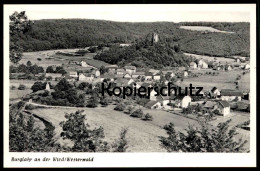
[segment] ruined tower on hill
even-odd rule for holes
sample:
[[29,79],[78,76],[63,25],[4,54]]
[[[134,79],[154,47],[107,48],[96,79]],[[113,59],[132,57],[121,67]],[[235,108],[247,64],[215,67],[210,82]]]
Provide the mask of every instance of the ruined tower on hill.
[[152,40],[152,44],[153,44],[159,41],[159,39],[158,34],[154,33],[153,32]]

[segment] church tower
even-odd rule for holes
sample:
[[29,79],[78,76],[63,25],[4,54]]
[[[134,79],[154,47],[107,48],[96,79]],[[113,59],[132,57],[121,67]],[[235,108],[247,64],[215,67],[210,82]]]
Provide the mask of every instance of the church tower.
[[48,82],[46,85],[45,91],[46,90],[50,91],[50,86]]

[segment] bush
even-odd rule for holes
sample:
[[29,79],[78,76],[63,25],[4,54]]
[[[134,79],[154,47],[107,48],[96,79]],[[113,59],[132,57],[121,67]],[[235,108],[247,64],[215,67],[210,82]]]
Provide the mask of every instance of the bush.
[[25,107],[26,110],[32,110],[36,108],[35,106],[31,104],[27,104]]
[[128,114],[132,114],[132,113],[134,109],[134,107],[132,106],[128,106],[124,112],[124,113]]
[[13,85],[9,88],[11,88],[11,90],[15,90],[16,87]]
[[121,103],[117,104],[117,106],[113,109],[119,111],[124,111],[126,107],[124,104]]
[[37,58],[38,62],[39,61],[43,60],[41,58]]
[[20,90],[25,90],[26,86],[22,84],[20,84],[18,88]]
[[130,116],[140,118],[144,117],[143,116],[143,111],[141,109],[137,109],[137,110],[133,112]]
[[143,120],[148,121],[152,121],[153,119],[152,115],[151,115],[148,113],[145,115]]

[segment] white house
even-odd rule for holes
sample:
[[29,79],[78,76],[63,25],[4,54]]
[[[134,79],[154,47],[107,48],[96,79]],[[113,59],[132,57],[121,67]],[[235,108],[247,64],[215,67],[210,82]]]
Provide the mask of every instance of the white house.
[[131,75],[127,73],[126,73],[123,78],[131,78]]
[[93,81],[94,77],[92,74],[88,74],[80,73],[79,76],[79,81]]
[[152,73],[148,72],[146,72],[145,75],[145,80],[152,80],[153,77]]
[[46,86],[45,90],[50,91],[50,86],[48,82],[46,85]]
[[126,66],[124,67],[126,72],[127,73],[131,75],[136,72],[136,67],[134,66]]
[[250,69],[250,65],[248,63],[244,65],[244,68],[245,70]]
[[117,75],[124,75],[126,73],[124,69],[117,69],[116,72]]
[[150,109],[161,109],[161,103],[157,101],[150,101],[144,106]]
[[191,97],[189,96],[184,96],[181,101],[181,107],[183,108],[187,108],[191,102]]
[[62,78],[62,74],[56,73],[46,73],[45,76],[45,80],[49,77],[51,77],[53,81],[58,80],[56,79],[61,79]]
[[219,101],[217,107],[218,105],[218,109],[221,115],[225,116],[230,114],[230,106],[228,102],[226,101]]
[[242,92],[236,90],[222,89],[221,92],[221,100],[226,101],[231,101],[236,100],[241,101],[243,94]]
[[215,87],[213,87],[210,92],[211,96],[220,96],[220,91]]
[[159,73],[155,74],[157,75],[153,75],[153,79],[156,80],[160,80],[161,77]]
[[208,64],[202,59],[201,58],[198,62],[198,67],[201,68],[205,69],[208,68]]
[[78,76],[77,72],[73,72],[75,71],[72,72],[71,71],[69,76],[74,78],[78,78]]
[[114,73],[118,68],[118,66],[116,65],[110,65],[105,67],[109,70],[107,71],[110,72]]
[[188,77],[188,72],[186,71],[184,71],[183,75],[184,77]]
[[195,62],[191,62],[190,65],[191,70],[192,69],[196,69],[197,68],[197,64]]
[[91,72],[96,78],[100,77],[100,71],[98,70],[94,70]]

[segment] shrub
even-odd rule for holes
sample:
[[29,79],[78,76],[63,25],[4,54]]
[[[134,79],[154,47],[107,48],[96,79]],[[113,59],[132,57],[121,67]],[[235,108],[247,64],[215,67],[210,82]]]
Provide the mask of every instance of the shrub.
[[144,117],[143,116],[143,111],[141,109],[137,109],[137,110],[133,112],[130,116],[140,118]]
[[39,61],[43,60],[41,58],[37,58],[38,62]]
[[18,88],[20,90],[25,90],[26,86],[22,84],[20,84]]
[[14,90],[16,88],[13,84],[10,88],[12,89],[10,90]]
[[36,108],[35,106],[31,104],[27,104],[25,107],[26,110],[32,110]]
[[128,106],[124,112],[124,113],[128,114],[132,114],[132,113],[134,109],[134,107],[132,106]]
[[148,121],[152,121],[153,119],[152,114],[151,116],[148,112],[147,115],[146,113],[143,120]]
[[123,103],[121,103],[117,104],[117,106],[113,109],[119,111],[124,111],[126,107]]

